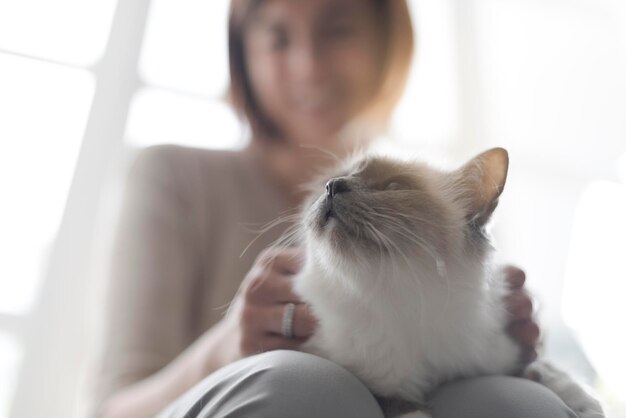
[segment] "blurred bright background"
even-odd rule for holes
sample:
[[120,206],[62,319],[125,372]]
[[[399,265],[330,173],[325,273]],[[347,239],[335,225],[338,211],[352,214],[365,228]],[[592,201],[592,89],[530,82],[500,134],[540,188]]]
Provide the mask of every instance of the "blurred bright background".
[[[136,148],[167,142],[206,148],[235,148],[245,146],[246,136],[223,98],[227,83],[226,0],[5,0],[0,3],[0,299],[0,418],[64,417],[75,418],[86,416],[100,353],[101,309],[109,247],[125,169]],[[608,406],[609,417],[626,418],[626,268],[626,55],[626,0],[410,0],[418,40],[416,58],[406,94],[396,112],[385,147],[409,149],[416,156],[453,166],[494,145],[508,148],[511,160],[510,174],[494,228],[502,260],[525,268],[530,288],[537,297],[547,356],[595,389]]]

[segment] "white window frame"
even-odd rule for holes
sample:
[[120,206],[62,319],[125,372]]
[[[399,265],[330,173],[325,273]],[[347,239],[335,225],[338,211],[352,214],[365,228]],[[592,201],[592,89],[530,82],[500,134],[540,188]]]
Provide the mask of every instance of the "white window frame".
[[110,169],[124,154],[124,131],[131,98],[141,84],[137,72],[138,63],[151,0],[117,1],[117,3],[105,51],[101,59],[88,69],[93,73],[96,85],[93,101],[62,220],[39,291],[41,296],[26,316],[0,315],[0,329],[6,331],[20,340],[23,351],[22,362],[18,375],[17,388],[11,403],[10,417],[35,417],[52,416],[81,417],[87,414],[87,404],[80,402],[87,391],[85,385],[89,380],[85,363],[93,360],[87,346],[90,309],[88,298],[93,277],[92,264],[97,215],[102,194]]

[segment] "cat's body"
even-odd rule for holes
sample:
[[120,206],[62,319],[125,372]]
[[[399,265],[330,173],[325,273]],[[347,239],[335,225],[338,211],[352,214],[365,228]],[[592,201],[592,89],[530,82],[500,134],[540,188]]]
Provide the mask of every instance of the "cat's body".
[[[315,263],[310,263],[301,274],[296,289],[310,305],[320,322],[319,331],[309,340],[303,349],[329,358],[351,370],[377,394],[390,397],[400,395],[403,399],[422,404],[426,402],[425,395],[439,383],[460,376],[512,373],[518,369],[519,349],[502,330],[506,322],[503,304],[498,302],[504,297],[500,279],[485,287],[477,283],[464,289],[448,288],[445,280],[439,278],[436,283],[428,277],[422,277],[421,296],[408,286],[400,285],[406,278],[398,277],[402,272],[391,273],[391,266],[384,269],[390,272],[386,278],[399,285],[385,285],[380,281],[370,289],[371,293],[365,295],[359,292],[343,291],[336,285],[337,276],[322,269]],[[448,269],[449,280],[471,280],[483,274],[479,266],[458,266]],[[365,275],[377,275],[378,271],[353,272],[360,280],[376,282],[375,277]],[[419,272],[420,266],[416,262],[412,269]],[[438,274],[434,271],[422,275]]]
[[[428,393],[441,383],[458,377],[492,374],[510,374],[521,371],[519,347],[504,332],[507,320],[504,300],[508,289],[491,262],[492,248],[484,228],[494,209],[505,182],[508,165],[506,150],[495,149],[481,155],[459,170],[451,173],[440,172],[423,165],[376,157],[358,159],[346,165],[326,186],[326,193],[308,204],[302,222],[307,254],[305,266],[295,279],[294,287],[319,319],[319,328],[302,349],[336,361],[356,375],[379,397],[402,400],[417,406],[426,405]],[[563,399],[582,416],[602,416],[585,415],[581,408],[597,411],[600,405],[581,390],[575,397],[583,402],[580,406],[575,399]],[[559,372],[536,363],[533,375],[541,377],[549,371],[558,382],[551,388],[576,385]]]

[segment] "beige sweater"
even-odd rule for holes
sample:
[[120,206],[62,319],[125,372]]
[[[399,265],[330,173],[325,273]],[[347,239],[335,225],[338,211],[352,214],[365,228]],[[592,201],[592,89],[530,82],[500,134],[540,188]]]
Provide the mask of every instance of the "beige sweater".
[[212,151],[172,146],[158,146],[142,151],[131,169],[126,190],[114,252],[107,317],[108,325],[106,353],[97,399],[101,401],[116,390],[151,375],[166,365],[220,319],[259,252],[280,236],[286,225],[278,227],[263,235],[240,257],[243,250],[255,237],[260,226],[275,219],[288,208],[287,198],[273,182],[252,151]]

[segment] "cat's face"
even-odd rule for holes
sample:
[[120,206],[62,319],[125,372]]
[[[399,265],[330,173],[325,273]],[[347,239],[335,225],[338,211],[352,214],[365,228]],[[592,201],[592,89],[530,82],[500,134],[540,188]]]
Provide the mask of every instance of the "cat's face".
[[379,157],[361,158],[350,164],[335,177],[328,180],[324,191],[313,204],[306,218],[306,225],[314,239],[345,257],[383,257],[400,252],[414,255],[414,250],[436,252],[441,245],[446,226],[451,220],[445,203],[432,187],[433,175],[426,167]]
[[408,262],[414,261],[421,267],[436,266],[448,256],[467,250],[479,256],[489,245],[482,231],[494,208],[505,181],[508,162],[507,151],[496,149],[482,154],[457,171],[442,172],[422,164],[381,157],[364,157],[350,163],[329,179],[324,190],[311,204],[305,213],[304,224],[308,237],[325,258],[336,264],[357,261],[362,265],[377,264],[385,260]]

